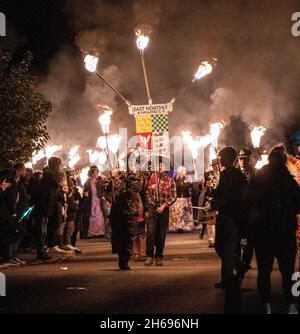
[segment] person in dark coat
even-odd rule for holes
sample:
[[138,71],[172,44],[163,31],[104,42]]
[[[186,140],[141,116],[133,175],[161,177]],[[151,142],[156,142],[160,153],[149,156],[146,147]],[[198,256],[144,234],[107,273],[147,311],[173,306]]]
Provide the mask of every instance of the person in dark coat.
[[15,174],[15,170],[6,169],[6,170],[1,171],[1,184],[5,184],[10,186],[5,186],[1,187],[2,193],[0,203],[0,256],[1,262],[11,266],[10,262],[9,249],[11,240],[11,236],[13,223],[16,218],[16,206],[17,194],[15,180],[14,181]]
[[112,232],[112,252],[118,254],[119,260],[119,266],[120,270],[129,270],[131,269],[128,263],[133,253],[133,245],[135,238],[145,234],[145,209],[147,206],[147,199],[146,194],[147,182],[146,175],[141,172],[135,171],[130,162],[132,156],[129,154],[127,158],[128,162],[128,172],[124,173],[119,173],[110,180],[110,187],[114,186],[114,194],[109,198],[113,198],[110,217]]
[[271,283],[271,274],[275,257],[277,258],[282,278],[284,294],[289,305],[289,313],[297,313],[294,296],[292,294],[292,282],[291,278],[294,271],[296,251],[296,242],[297,216],[300,212],[300,190],[298,185],[289,172],[286,166],[287,157],[282,146],[276,147],[269,153],[269,164],[263,167],[258,171],[256,176],[251,181],[247,193],[247,203],[249,203],[250,220],[249,233],[248,238],[252,239],[254,246],[258,268],[257,287],[261,300],[264,304],[266,313],[271,313],[270,297]]
[[59,192],[58,176],[60,172],[62,172],[63,168],[61,159],[55,157],[51,157],[48,162],[48,167],[44,168],[43,173],[43,177],[40,183],[38,194],[38,200],[35,207],[36,219],[35,228],[36,226],[35,234],[37,253],[37,258],[44,260],[50,259],[49,255],[44,251],[47,247],[46,244],[53,252],[55,244],[55,234],[58,224],[56,211]]
[[72,238],[75,228],[75,220],[76,220],[79,207],[79,200],[75,197],[77,188],[76,189],[75,181],[69,175],[67,178],[68,191],[67,194],[67,208],[66,221],[66,225],[64,229],[64,249],[74,251],[79,254],[81,251],[77,248],[74,246],[72,246]]
[[241,310],[241,305],[240,284],[243,277],[244,270],[242,262],[235,252],[240,241],[240,237],[243,226],[244,219],[243,214],[243,204],[242,200],[247,184],[247,180],[244,174],[239,170],[234,167],[234,162],[236,158],[236,152],[234,148],[230,147],[226,147],[219,152],[219,157],[221,165],[224,169],[221,173],[219,183],[216,189],[211,190],[214,203],[211,206],[217,207],[218,213],[216,225],[216,230],[215,249],[222,261],[221,276],[221,282],[215,284],[215,288],[223,287],[225,291],[224,313],[239,313]]
[[[248,182],[249,183],[254,176],[256,172],[256,169],[252,166],[250,162],[250,158],[252,154],[251,150],[246,148],[242,148],[238,150],[238,158],[237,156],[238,163],[238,167],[241,171],[246,177]],[[243,249],[242,256],[241,255],[242,260],[246,265],[247,266],[246,270],[251,269],[251,264],[253,256],[254,250],[253,245],[250,240],[245,241],[243,234],[240,239],[244,239],[243,243],[247,242],[246,243],[246,245],[238,246],[238,252],[236,253],[240,254]]]
[[5,175],[3,178],[0,174],[0,200],[1,200],[3,193],[4,195],[5,190],[11,186],[11,183],[6,180]]
[[27,235],[28,231],[28,217],[25,218],[24,215],[29,207],[29,199],[27,191],[25,184],[26,176],[27,172],[24,163],[18,163],[14,165],[15,173],[15,181],[14,185],[16,188],[17,193],[16,208],[16,218],[13,225],[12,238],[10,246],[10,255],[11,261],[21,264],[25,264],[26,262],[20,259],[17,255],[18,250],[21,242],[23,238]]

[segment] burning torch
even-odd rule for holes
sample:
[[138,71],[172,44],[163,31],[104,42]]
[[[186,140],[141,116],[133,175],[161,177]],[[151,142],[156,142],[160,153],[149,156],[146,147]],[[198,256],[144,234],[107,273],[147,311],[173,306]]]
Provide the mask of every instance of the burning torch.
[[148,100],[148,104],[151,105],[152,103],[152,99],[151,97],[149,85],[148,78],[145,61],[144,52],[148,45],[150,40],[149,36],[151,35],[151,27],[147,25],[141,25],[135,29],[135,34],[137,38],[136,41],[137,48],[139,49],[140,53],[143,71]]
[[[175,103],[176,100],[191,86],[197,81],[210,74],[213,70],[213,65],[211,64],[207,61],[203,61],[199,66],[193,78],[189,83],[185,85],[181,91],[169,102],[171,103]],[[216,63],[217,59],[215,58],[213,58],[214,65]]]
[[109,127],[111,122],[110,118],[112,114],[112,110],[105,110],[103,114],[101,116],[100,114],[99,120],[102,130],[102,131],[105,136],[106,142],[106,152],[109,169],[110,176],[112,184],[112,193],[113,201],[115,201],[115,197],[114,188],[112,177],[111,164],[109,154],[109,145],[108,141]]
[[76,164],[81,158],[78,151],[79,149],[79,145],[78,145],[71,148],[68,154],[69,159],[68,166],[69,164],[69,168],[74,168],[74,167]]
[[107,85],[125,102],[127,106],[130,106],[131,104],[129,100],[127,99],[116,89],[97,71],[97,66],[99,59],[98,57],[91,55],[87,54],[84,59],[86,70],[90,72],[94,73]]
[[205,147],[209,144],[210,138],[210,136],[209,135],[202,137],[199,138],[201,139],[193,139],[193,138],[190,131],[183,131],[182,133],[182,137],[183,141],[188,147],[191,150],[193,162],[193,166],[195,173],[195,174],[197,178],[196,164],[196,160],[198,157],[198,151],[200,147],[206,148]]
[[[218,152],[218,139],[222,129],[224,128],[224,123],[222,122],[218,122],[220,123],[214,123],[210,124],[210,136],[211,140],[210,155],[211,163],[213,159],[218,159],[217,150]],[[218,163],[218,167],[220,174],[221,172],[221,166],[219,162]]]
[[255,126],[251,132],[251,137],[253,145],[253,146],[257,151],[259,158],[259,160],[262,160],[262,156],[261,156],[259,148],[260,146],[260,142],[262,137],[265,133],[266,129],[262,126]]

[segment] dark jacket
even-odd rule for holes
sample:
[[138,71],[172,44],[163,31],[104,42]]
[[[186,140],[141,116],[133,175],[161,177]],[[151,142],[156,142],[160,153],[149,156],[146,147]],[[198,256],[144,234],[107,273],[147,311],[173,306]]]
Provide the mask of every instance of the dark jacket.
[[47,168],[44,172],[43,177],[41,181],[38,193],[38,202],[37,209],[39,213],[42,217],[51,217],[54,213],[56,206],[58,198],[59,192],[59,187],[57,181],[57,173],[53,172]]
[[218,211],[220,215],[229,217],[234,220],[240,230],[244,229],[243,228],[244,218],[244,212],[243,199],[246,188],[248,183],[245,175],[239,170],[235,168],[227,169],[221,172],[219,184],[216,189],[212,190],[211,194],[212,194],[215,203],[215,207]]
[[7,220],[13,220],[16,215],[17,200],[18,194],[18,186],[16,182],[17,181],[12,180],[11,186],[4,192],[2,196],[2,200],[0,202],[0,219]]
[[270,164],[265,166],[260,170],[256,174],[251,181],[247,189],[246,198],[248,204],[249,216],[249,222],[248,233],[251,239],[262,239],[266,241],[270,238],[290,239],[294,239],[297,226],[297,222],[296,215],[300,213],[300,188],[289,172],[285,165],[274,164]]
[[79,205],[74,201],[78,200],[75,196],[75,194],[73,194],[67,197],[67,203],[68,207],[67,212],[67,221],[74,221],[76,220],[76,216],[79,208]]
[[20,218],[29,207],[29,202],[28,195],[25,184],[24,184],[23,180],[19,180],[17,184],[17,191],[18,193],[17,197],[16,210],[17,218]]
[[143,218],[145,209],[148,208],[147,185],[147,179],[145,173],[138,172],[136,173],[124,173],[118,178],[113,178],[115,200],[112,204],[111,214],[110,216],[112,232],[112,252],[117,253],[123,249],[124,242],[126,242],[130,227],[133,222],[137,223],[139,218]]
[[185,179],[187,178],[179,178],[175,180],[176,184],[177,198],[191,198],[192,194],[192,183],[189,182]]

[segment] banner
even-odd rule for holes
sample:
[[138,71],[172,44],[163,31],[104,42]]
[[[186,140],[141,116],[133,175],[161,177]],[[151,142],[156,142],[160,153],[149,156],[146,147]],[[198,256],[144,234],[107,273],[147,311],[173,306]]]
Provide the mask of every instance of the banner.
[[145,115],[160,114],[169,115],[167,114],[173,111],[173,105],[172,103],[168,103],[167,104],[163,104],[143,105],[131,105],[128,107],[129,111],[129,114],[136,116],[141,115]]
[[169,131],[168,114],[173,111],[173,103],[168,103],[166,104],[140,105],[131,105],[128,107],[129,113],[135,117],[137,142],[144,153],[149,154],[155,156],[161,155],[169,158]]

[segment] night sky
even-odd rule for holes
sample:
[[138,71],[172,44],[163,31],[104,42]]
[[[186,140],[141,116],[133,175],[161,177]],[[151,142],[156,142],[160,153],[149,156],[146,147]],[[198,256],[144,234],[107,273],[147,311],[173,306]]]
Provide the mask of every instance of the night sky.
[[223,133],[221,143],[238,146],[249,143],[249,126],[261,124],[269,129],[262,144],[267,148],[279,141],[284,141],[294,132],[300,128],[299,96],[300,70],[300,37],[296,38],[291,33],[292,22],[291,17],[293,13],[300,10],[300,2],[295,0],[234,0],[163,0],[159,1],[109,0],[69,0],[8,0],[0,2],[0,10],[6,14],[8,25],[7,37],[0,37],[1,47],[9,49],[19,56],[29,49],[34,53],[33,73],[38,76],[40,90],[53,102],[55,109],[49,120],[49,130],[53,143],[63,142],[71,146],[77,143],[92,149],[99,132],[97,104],[110,105],[114,108],[113,130],[126,126],[130,132],[134,132],[134,120],[120,100],[97,78],[84,70],[81,51],[96,52],[100,57],[99,71],[135,104],[147,103],[140,58],[135,43],[134,28],[139,24],[146,23],[151,25],[153,31],[146,56],[151,91],[154,103],[166,103],[190,80],[201,61],[218,57],[218,65],[210,76],[193,85],[176,104],[174,112],[170,116],[170,134],[180,134],[182,130],[189,129],[195,135],[205,135],[208,131],[208,122],[224,120],[228,126]]

